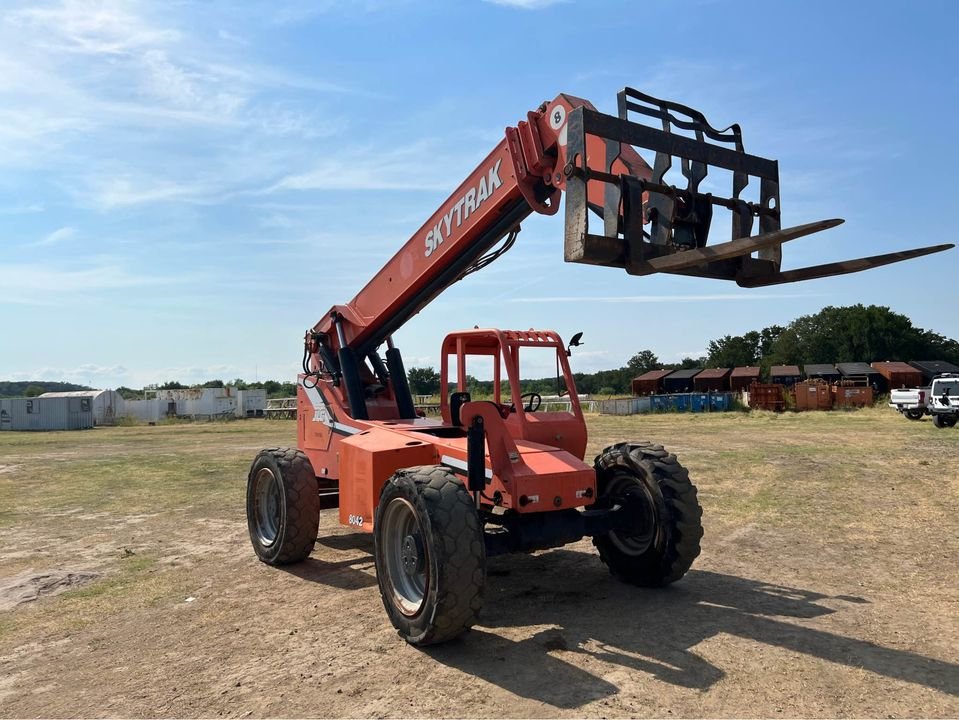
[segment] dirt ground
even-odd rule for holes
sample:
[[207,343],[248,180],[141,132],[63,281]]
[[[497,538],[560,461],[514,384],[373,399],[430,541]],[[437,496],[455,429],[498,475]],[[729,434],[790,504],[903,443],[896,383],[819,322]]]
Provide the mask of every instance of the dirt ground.
[[118,428],[69,433],[0,433],[0,604],[0,717],[26,716],[631,717],[735,716],[740,717],[959,717],[959,429],[937,431],[930,421],[912,422],[884,409],[846,413],[682,415],[590,419],[591,455],[615,439],[655,439],[677,453],[699,487],[705,526],[702,555],[687,576],[669,589],[650,591],[624,586],[609,575],[587,540],[555,551],[490,559],[486,603],[479,627],[448,645],[419,651],[401,641],[388,623],[376,588],[370,538],[336,526],[335,511],[323,511],[318,547],[308,562],[282,570],[258,563],[247,541],[244,502],[246,468],[259,448],[296,443],[292,421]]

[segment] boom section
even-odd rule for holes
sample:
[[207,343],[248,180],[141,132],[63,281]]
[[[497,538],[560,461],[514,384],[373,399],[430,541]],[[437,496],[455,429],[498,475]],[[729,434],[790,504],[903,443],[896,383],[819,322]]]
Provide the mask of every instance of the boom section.
[[[343,318],[346,343],[362,354],[374,348],[444,289],[457,280],[468,266],[532,212],[519,187],[507,140],[503,139],[438,209],[347,305],[334,308]],[[314,327],[317,332],[329,332],[332,320],[328,315]]]

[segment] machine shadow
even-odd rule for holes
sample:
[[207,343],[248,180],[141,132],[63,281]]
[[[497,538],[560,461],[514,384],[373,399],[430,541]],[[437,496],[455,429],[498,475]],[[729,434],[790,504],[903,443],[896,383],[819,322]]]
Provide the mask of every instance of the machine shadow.
[[581,668],[550,653],[560,650],[635,670],[677,686],[706,690],[725,676],[724,670],[699,656],[692,648],[716,634],[725,633],[959,696],[959,665],[783,621],[779,618],[809,619],[842,611],[819,603],[867,603],[862,597],[830,596],[807,590],[779,586],[715,572],[691,570],[681,582],[665,589],[647,590],[626,585],[611,578],[602,566],[590,563],[586,554],[568,550],[558,550],[539,556],[507,556],[491,559],[482,625],[487,628],[554,627],[517,642],[476,628],[460,642],[428,651],[435,660],[479,676],[514,693],[561,708],[573,708],[618,692],[619,688]]
[[348,532],[343,534],[331,535],[321,535],[317,539],[316,544],[336,550],[360,550],[372,556],[374,544],[373,535],[370,533],[356,532]]
[[[325,561],[310,557],[301,562],[291,565],[277,566],[277,569],[304,580],[335,588],[347,590],[356,590],[378,585],[375,574],[372,570],[374,562],[373,555],[338,561]],[[360,568],[369,568],[369,573]]]

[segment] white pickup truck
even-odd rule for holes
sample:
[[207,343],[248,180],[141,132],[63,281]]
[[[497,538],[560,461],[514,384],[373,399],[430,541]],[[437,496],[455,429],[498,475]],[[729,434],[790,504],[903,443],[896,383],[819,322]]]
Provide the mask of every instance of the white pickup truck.
[[921,388],[897,390],[892,390],[889,404],[911,420],[920,420],[924,414],[932,414],[934,425],[939,428],[954,427],[959,419],[959,374],[944,374],[934,378],[930,386]]

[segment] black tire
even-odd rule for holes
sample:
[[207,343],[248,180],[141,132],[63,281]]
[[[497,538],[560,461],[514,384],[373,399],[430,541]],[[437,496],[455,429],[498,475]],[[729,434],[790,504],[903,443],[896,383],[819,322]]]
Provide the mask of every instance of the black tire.
[[429,645],[449,641],[467,630],[476,622],[483,603],[486,561],[483,527],[470,494],[455,476],[443,468],[434,465],[398,470],[385,485],[376,510],[374,526],[374,550],[378,584],[385,609],[393,625],[407,642],[414,645]]
[[691,482],[686,469],[660,445],[649,443],[619,443],[605,449],[595,460],[597,479],[597,507],[610,507],[621,502],[624,493],[638,486],[646,498],[653,526],[651,539],[648,532],[634,536],[615,531],[592,538],[601,558],[615,577],[631,584],[647,587],[665,586],[682,578],[700,552],[700,541],[703,535],[701,507],[698,502],[696,488]]
[[956,425],[957,419],[955,416],[951,416],[940,414],[933,414],[933,423],[936,427],[941,429],[946,428],[950,428]]
[[921,420],[924,414],[923,410],[905,410],[904,415],[910,420],[916,421]]
[[249,472],[247,490],[247,513],[249,534],[254,550],[261,561],[271,565],[283,565],[299,562],[308,557],[314,548],[319,524],[320,501],[315,474],[308,458],[296,449],[274,448],[261,451],[255,459]]

